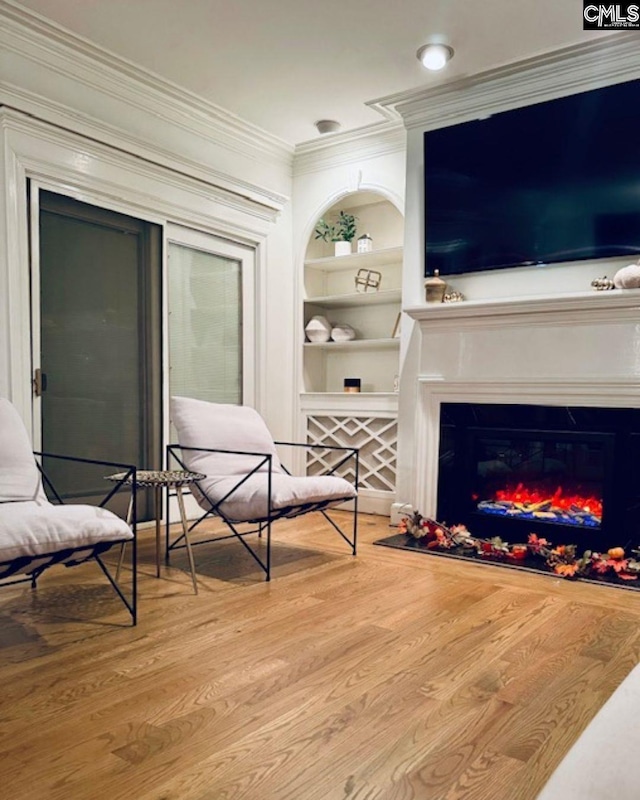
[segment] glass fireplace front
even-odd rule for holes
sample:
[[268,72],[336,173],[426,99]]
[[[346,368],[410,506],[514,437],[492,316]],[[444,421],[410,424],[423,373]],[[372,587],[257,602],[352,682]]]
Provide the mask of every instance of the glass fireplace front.
[[498,536],[510,542],[526,541],[529,533],[536,533],[556,543],[574,543],[585,549],[605,550],[609,547],[637,541],[640,534],[640,488],[627,466],[640,460],[640,409],[621,409],[487,404],[445,403],[441,408],[437,518],[449,524],[464,523],[474,535],[485,537]]
[[546,431],[518,431],[475,429],[471,428],[472,482],[470,498],[476,514],[503,517],[521,521],[599,529],[602,525],[606,477],[611,456],[612,436],[605,434]]

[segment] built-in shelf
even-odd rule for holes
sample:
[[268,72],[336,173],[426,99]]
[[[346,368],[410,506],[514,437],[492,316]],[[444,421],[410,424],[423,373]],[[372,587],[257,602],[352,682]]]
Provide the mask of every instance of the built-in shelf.
[[308,342],[304,343],[304,347],[309,349],[338,350],[377,349],[386,349],[399,348],[400,342],[400,338],[383,338],[379,339],[359,339],[342,342],[336,342],[332,341],[324,342]]
[[360,305],[379,305],[397,303],[401,301],[401,289],[393,289],[374,292],[359,292],[348,294],[333,295],[309,298],[305,300],[306,303],[320,306],[327,308],[335,308],[350,307]]
[[307,392],[300,395],[300,406],[303,411],[327,412],[334,413],[345,411],[352,413],[358,411],[366,413],[397,412],[398,400],[398,392],[362,392],[358,393],[336,392]]
[[[390,202],[367,192],[357,192],[347,200],[343,198],[326,211],[330,219],[341,210],[355,213],[361,231],[371,230],[379,246],[377,250],[340,256],[316,257],[328,249],[312,239],[304,264],[303,295],[300,299],[303,332],[315,316],[325,317],[332,328],[348,324],[358,337],[349,341],[306,342],[302,344],[302,391],[299,398],[306,440],[318,446],[358,446],[360,455],[359,508],[376,514],[388,514],[393,500],[396,472],[398,393],[391,390],[399,384],[400,338],[392,336],[398,330],[402,300],[403,247],[394,245],[402,241],[403,223],[401,214]],[[360,270],[373,272],[377,290],[359,291],[364,288],[358,275]],[[325,457],[319,447],[306,465],[308,474],[315,474],[320,460]],[[347,377],[360,380],[361,392],[342,392]]]
[[343,256],[333,256],[305,261],[305,267],[325,271],[367,268],[371,269],[389,264],[401,262],[403,257],[403,247],[395,247],[371,251],[367,253],[354,253]]

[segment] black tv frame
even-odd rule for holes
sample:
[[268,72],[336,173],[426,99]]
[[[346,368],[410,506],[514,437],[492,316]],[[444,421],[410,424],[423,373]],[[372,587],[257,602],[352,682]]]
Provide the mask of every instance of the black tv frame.
[[[633,196],[625,190],[640,185],[640,146],[636,145],[633,131],[640,130],[640,80],[633,80],[497,113],[481,119],[427,131],[423,134],[425,199],[424,218],[425,275],[433,275],[436,268],[442,276],[519,267],[628,257],[634,261],[640,254],[640,190]],[[536,181],[542,184],[540,205],[531,204],[527,214],[525,195]],[[496,242],[486,244],[492,234],[497,240],[505,230],[520,231],[505,239],[502,255]],[[560,214],[547,213],[546,232],[540,218],[555,204],[561,209],[564,190],[564,211]],[[499,187],[502,180],[511,181],[511,197],[506,200]],[[513,173],[519,167],[525,186],[516,192]],[[516,207],[526,210],[510,226],[509,215],[514,218]],[[607,208],[590,210],[588,205],[599,200]],[[548,239],[535,251],[535,239]],[[483,174],[493,181],[482,187]],[[433,198],[437,179],[443,184]],[[581,239],[581,225],[590,238]],[[430,243],[437,234],[439,243],[435,246]],[[506,147],[517,138],[519,146]],[[473,254],[473,247],[486,252]],[[437,230],[429,219],[437,219]],[[522,246],[517,248],[519,234]]]

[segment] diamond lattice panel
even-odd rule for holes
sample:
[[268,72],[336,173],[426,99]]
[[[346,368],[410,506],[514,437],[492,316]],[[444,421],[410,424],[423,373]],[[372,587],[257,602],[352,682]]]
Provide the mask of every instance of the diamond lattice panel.
[[[397,422],[395,418],[369,416],[363,417],[342,417],[324,415],[307,417],[307,440],[308,444],[360,448],[359,488],[390,492],[395,491],[396,467]],[[307,460],[307,475],[316,475],[324,473],[340,460],[341,454],[336,451],[315,449],[309,452]],[[346,465],[336,473],[344,477],[353,479],[353,469],[351,465]]]

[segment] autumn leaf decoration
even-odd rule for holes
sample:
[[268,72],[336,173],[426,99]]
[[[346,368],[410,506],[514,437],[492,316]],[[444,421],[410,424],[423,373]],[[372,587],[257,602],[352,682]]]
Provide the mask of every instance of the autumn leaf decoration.
[[[499,537],[485,538],[474,537],[464,525],[447,526],[432,519],[424,517],[416,511],[409,517],[403,518],[398,525],[399,531],[418,540],[430,550],[455,550],[461,553],[475,552],[480,557],[515,563],[522,562],[526,556],[542,559],[549,570],[558,576],[567,579],[577,579],[581,577],[603,577],[610,573],[625,581],[636,581],[640,573],[640,560],[627,557],[623,547],[613,547],[604,554],[587,550],[578,558],[576,544],[553,545],[549,540],[534,533],[529,534],[526,544],[510,544]],[[640,551],[634,550],[635,554],[640,555]]]

